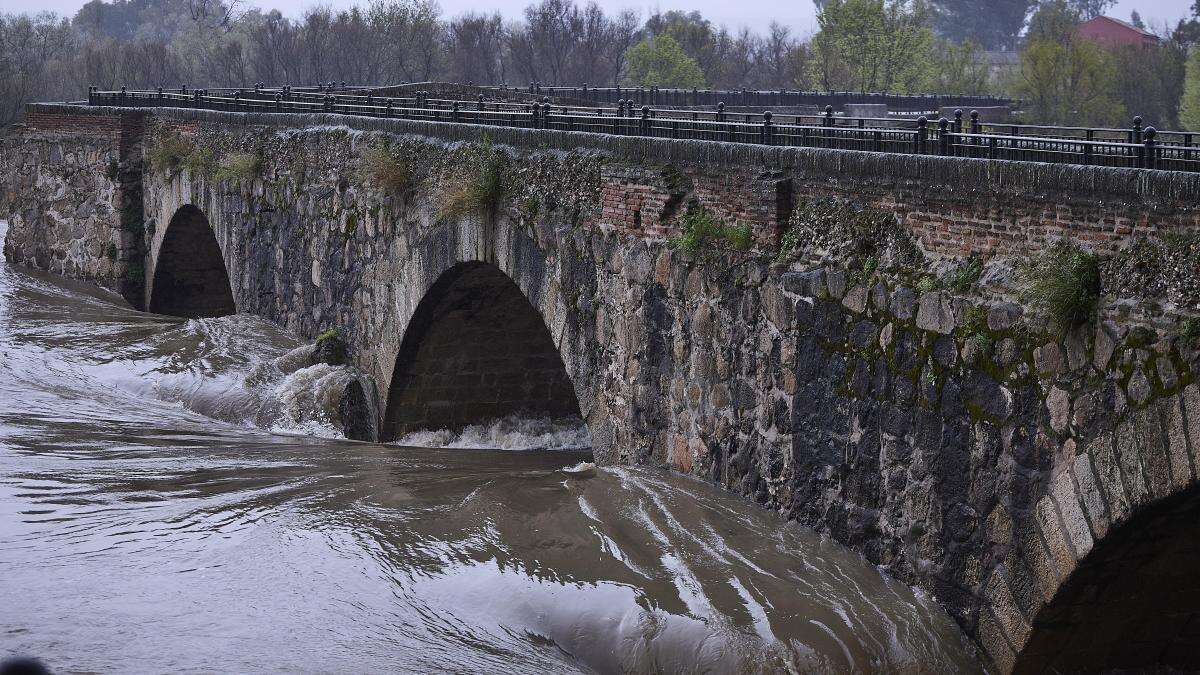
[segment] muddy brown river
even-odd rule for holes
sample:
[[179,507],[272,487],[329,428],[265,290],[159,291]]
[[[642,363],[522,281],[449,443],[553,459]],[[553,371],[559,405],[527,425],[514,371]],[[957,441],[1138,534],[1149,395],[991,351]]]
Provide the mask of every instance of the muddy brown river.
[[389,446],[345,441],[323,415],[331,385],[345,374],[327,366],[287,367],[300,343],[261,319],[245,315],[188,321],[133,311],[115,294],[3,264],[0,268],[0,654],[39,657],[53,672],[372,672],[541,673],[972,672],[980,669],[974,650],[933,598],[923,597],[837,544],[696,480],[655,469],[590,467],[586,431],[543,420],[511,420],[455,435],[434,429]]

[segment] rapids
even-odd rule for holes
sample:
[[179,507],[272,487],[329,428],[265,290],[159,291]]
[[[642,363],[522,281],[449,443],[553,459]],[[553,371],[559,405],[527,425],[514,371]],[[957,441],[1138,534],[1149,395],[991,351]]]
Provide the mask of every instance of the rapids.
[[936,602],[891,579],[845,548],[699,481],[655,469],[591,466],[586,429],[549,421],[511,419],[458,432],[422,431],[393,446],[345,441],[330,420],[331,392],[350,375],[345,368],[304,365],[304,345],[261,319],[246,315],[187,321],[133,311],[116,296],[91,286],[2,264],[0,268],[0,607],[0,653],[38,657],[56,672],[787,672],[967,672],[980,669],[974,650]]

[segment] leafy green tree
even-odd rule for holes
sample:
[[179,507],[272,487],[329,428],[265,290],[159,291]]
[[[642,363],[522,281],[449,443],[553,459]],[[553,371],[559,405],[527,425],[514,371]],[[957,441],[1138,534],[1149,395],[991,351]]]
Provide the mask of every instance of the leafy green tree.
[[1187,50],[1177,42],[1168,40],[1154,46],[1123,46],[1110,50],[1114,70],[1115,92],[1127,114],[1142,116],[1146,124],[1156,125],[1159,129],[1177,128],[1179,123],[1178,113],[1183,92],[1185,64],[1187,59]]
[[940,36],[955,42],[972,42],[988,50],[1015,49],[1030,10],[1036,5],[1036,0],[931,0],[935,28]]
[[991,89],[988,64],[983,58],[977,45],[969,41],[956,44],[946,40],[937,40],[932,55],[932,72],[931,87],[932,91],[965,95],[980,95],[988,93]]
[[1061,0],[1054,0],[1043,5],[1031,20],[1025,48],[1021,53],[1021,65],[1015,88],[1017,94],[1027,101],[1027,115],[1036,123],[1078,125],[1122,124],[1126,116],[1125,109],[1115,90],[1116,75],[1112,55],[1094,42],[1076,38],[1074,28],[1078,22],[1079,12]]
[[1200,130],[1200,49],[1193,49],[1187,59],[1185,81],[1179,117],[1180,125],[1187,130]]
[[629,82],[634,85],[689,88],[706,86],[704,75],[697,62],[686,54],[675,39],[668,35],[660,35],[641,42],[630,48],[627,54],[627,77]]
[[925,88],[928,81],[928,59],[933,43],[929,6],[921,0],[827,0],[817,17],[820,28],[812,43],[813,58],[817,82],[826,89],[883,92],[915,92]]

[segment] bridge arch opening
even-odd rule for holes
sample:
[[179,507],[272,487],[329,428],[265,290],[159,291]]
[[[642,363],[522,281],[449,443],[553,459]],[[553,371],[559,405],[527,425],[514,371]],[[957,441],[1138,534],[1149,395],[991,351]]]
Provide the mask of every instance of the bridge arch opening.
[[467,262],[456,265],[442,274],[422,299],[407,327],[394,367],[381,437],[392,441],[416,430],[448,430],[457,432],[469,425],[484,423],[514,415],[536,419],[568,420],[583,425],[579,403],[562,359],[543,320],[519,288],[504,272],[489,263]]
[[203,212],[195,206],[185,205],[177,210],[167,225],[157,256],[148,310],[155,313],[191,318],[224,316],[237,313],[224,260],[214,232]]
[[1141,671],[1184,672],[1196,669],[1200,641],[1200,487],[1147,508],[1102,538],[1034,619],[1029,638],[1017,659],[1013,673]]

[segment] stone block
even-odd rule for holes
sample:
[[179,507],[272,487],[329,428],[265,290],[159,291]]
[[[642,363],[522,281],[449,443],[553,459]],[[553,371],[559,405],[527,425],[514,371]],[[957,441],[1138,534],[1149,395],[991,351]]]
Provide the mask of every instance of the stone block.
[[1095,539],[1101,539],[1106,535],[1110,523],[1107,506],[1093,472],[1090,455],[1086,452],[1076,455],[1071,469],[1071,473]]
[[954,312],[948,295],[939,291],[929,292],[920,297],[917,312],[917,326],[921,329],[947,335],[953,331],[955,325]]
[[1066,579],[1075,568],[1077,564],[1077,558],[1069,537],[1060,521],[1053,499],[1048,494],[1039,500],[1034,511],[1035,520],[1053,564],[1058,573],[1059,579]]
[[1058,435],[1067,431],[1070,419],[1070,396],[1066,391],[1055,386],[1050,389],[1046,399],[1046,404],[1049,414],[1050,426]]
[[1130,378],[1126,388],[1128,397],[1135,405],[1140,405],[1148,401],[1152,393],[1151,385],[1140,365],[1134,371]]
[[1092,549],[1094,543],[1090,527],[1085,515],[1070,471],[1061,471],[1050,483],[1050,494],[1058,508],[1062,524],[1075,554],[1077,560],[1082,560]]
[[814,298],[821,298],[826,297],[828,292],[825,281],[825,274],[823,270],[818,269],[805,272],[794,272],[786,273],[781,277],[782,285],[786,291],[805,297]]
[[847,291],[843,298],[842,303],[847,309],[855,313],[860,313],[864,312],[867,306],[868,298],[868,289],[862,285],[857,285]]
[[1091,456],[1096,475],[1102,488],[1108,507],[1110,524],[1120,523],[1127,517],[1131,508],[1131,504],[1114,447],[1115,440],[1113,435],[1106,432],[1093,440],[1088,446],[1087,453]]
[[1107,321],[1097,322],[1094,339],[1093,352],[1093,364],[1099,371],[1104,371],[1107,367],[1115,350],[1117,342],[1117,329],[1111,322]]
[[844,295],[846,291],[846,275],[844,270],[832,267],[825,270],[825,280],[827,289],[830,297],[840,300]]
[[1182,490],[1191,484],[1194,479],[1193,467],[1190,458],[1182,400],[1181,396],[1172,396],[1161,399],[1158,403],[1159,413],[1163,422],[1171,471],[1172,483],[1175,490]]
[[1042,345],[1034,350],[1034,363],[1038,373],[1043,376],[1054,376],[1064,371],[1065,361],[1062,348],[1059,344],[1051,342]]
[[1002,565],[995,568],[990,575],[984,587],[983,594],[996,619],[1000,622],[1009,641],[1016,646],[1024,645],[1028,638],[1031,630],[1029,621],[1022,613],[1013,597],[1007,581],[1008,569]]
[[1137,411],[1132,415],[1135,433],[1146,472],[1147,487],[1151,496],[1156,499],[1161,498],[1172,492],[1172,480],[1169,466],[1170,462],[1164,437],[1162,423],[1156,406],[1152,405]]
[[893,290],[890,305],[893,316],[902,321],[906,321],[912,318],[914,315],[916,304],[916,297],[913,291],[906,287],[900,286]]
[[980,614],[979,623],[976,633],[980,644],[991,661],[999,672],[1004,673],[1012,672],[1016,663],[1016,656],[1005,635],[1002,626],[989,608],[984,608]]
[[1184,388],[1181,397],[1183,405],[1184,426],[1188,436],[1193,466],[1200,467],[1200,385],[1193,383]]
[[1145,478],[1146,473],[1142,454],[1142,447],[1131,415],[1118,426],[1115,439],[1115,448],[1118,465],[1121,474],[1127,487],[1127,493],[1131,507],[1144,503],[1149,493]]
[[987,316],[987,322],[989,330],[1006,330],[1012,327],[1021,317],[1023,313],[1022,307],[1014,303],[1003,302],[998,304],[993,305],[989,308]]
[[1075,371],[1084,367],[1088,362],[1088,355],[1084,328],[1080,327],[1076,327],[1068,331],[1064,341],[1064,345],[1066,349],[1067,361],[1067,366],[1070,371]]

